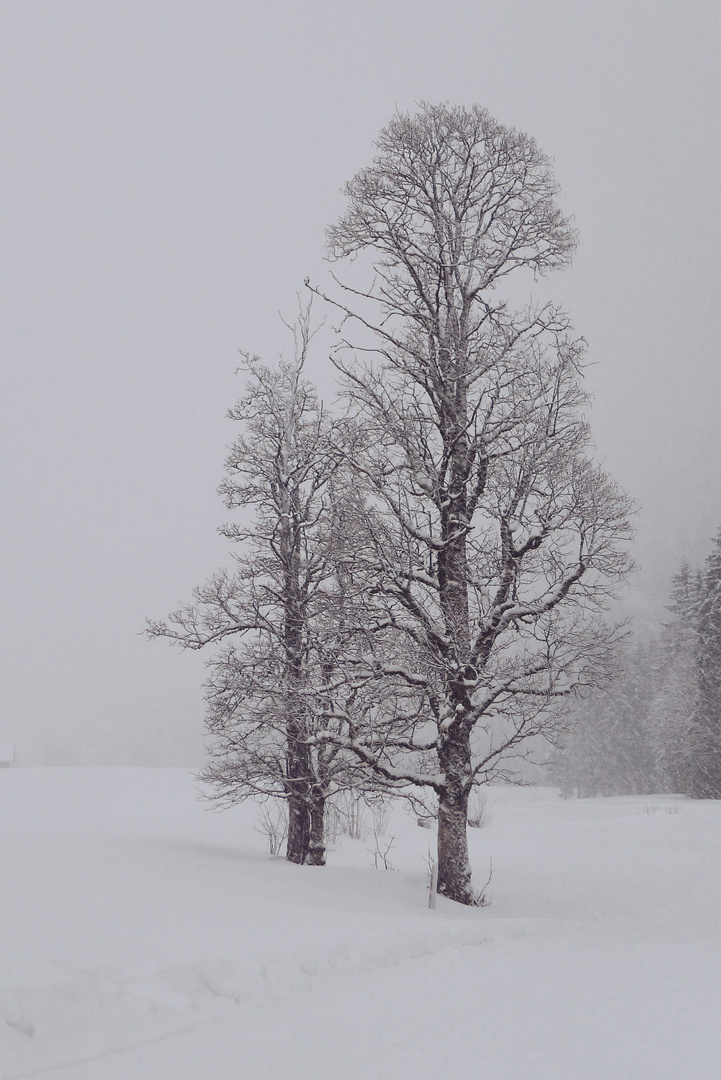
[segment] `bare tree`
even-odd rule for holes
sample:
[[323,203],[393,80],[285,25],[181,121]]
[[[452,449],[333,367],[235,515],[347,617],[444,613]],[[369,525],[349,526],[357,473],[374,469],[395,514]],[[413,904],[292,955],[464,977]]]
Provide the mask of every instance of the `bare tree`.
[[210,762],[200,777],[216,788],[215,799],[228,805],[252,795],[287,799],[289,811],[287,859],[321,866],[325,861],[324,802],[343,771],[348,776],[341,749],[331,743],[313,744],[310,739],[320,724],[327,727],[329,710],[324,701],[333,690],[338,628],[332,641],[328,585],[337,544],[337,512],[331,492],[342,459],[332,440],[333,426],[312,388],[301,378],[311,335],[309,306],[295,325],[295,359],[271,371],[256,358],[245,357],[248,391],[228,415],[244,427],[231,449],[221,490],[227,507],[241,512],[241,521],[228,524],[221,530],[237,547],[234,572],[220,571],[195,592],[194,602],[175,612],[168,621],[148,624],[150,637],[163,637],[191,650],[220,645],[209,662],[207,729],[211,735]]
[[389,787],[429,789],[438,799],[438,891],[461,903],[474,903],[466,833],[469,794],[474,784],[498,776],[508,755],[523,754],[531,736],[552,735],[559,716],[552,704],[595,678],[614,635],[597,620],[612,582],[627,570],[628,500],[588,457],[589,437],[579,376],[584,343],[572,338],[567,318],[551,305],[516,311],[494,291],[510,272],[541,274],[568,264],[576,238],[555,203],[556,187],[548,160],[529,137],[499,125],[483,110],[423,105],[417,116],[396,115],[379,137],[377,158],[347,185],[348,209],[328,235],[335,259],[370,254],[373,277],[368,287],[339,283],[344,291],[329,299],[343,316],[336,366],[342,371],[355,423],[354,468],[367,493],[363,570],[371,579],[365,625],[383,635],[383,643],[357,659],[354,677],[390,681],[397,689],[394,707],[367,712],[345,735],[330,727],[318,737],[352,752]]

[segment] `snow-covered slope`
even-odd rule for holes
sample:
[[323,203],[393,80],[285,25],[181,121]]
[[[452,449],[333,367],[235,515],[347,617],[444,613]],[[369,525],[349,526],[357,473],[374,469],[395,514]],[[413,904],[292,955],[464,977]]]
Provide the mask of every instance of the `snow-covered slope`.
[[423,1079],[456,1069],[478,1078],[514,1080],[703,1080],[721,1076],[721,805],[663,797],[565,802],[546,789],[493,788],[489,793],[490,823],[470,833],[476,882],[482,884],[493,860],[492,906],[471,911],[441,900],[433,912],[427,908],[427,854],[434,837],[400,806],[388,824],[393,870],[374,870],[373,839],[339,842],[325,869],[295,867],[267,855],[252,803],[222,814],[207,811],[186,771],[150,769],[17,769],[0,772],[2,887],[0,901],[0,1076],[6,1080],[42,1073],[57,1080],[262,1080],[266,1077]]

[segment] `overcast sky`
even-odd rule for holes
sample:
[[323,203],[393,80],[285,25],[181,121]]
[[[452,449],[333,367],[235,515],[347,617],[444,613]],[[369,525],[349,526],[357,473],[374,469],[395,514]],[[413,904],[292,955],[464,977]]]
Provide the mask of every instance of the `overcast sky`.
[[[721,39],[718,0],[583,3],[536,0],[355,1],[123,0],[2,0],[0,7],[0,120],[2,131],[0,342],[2,362],[2,673],[0,742],[15,742],[20,761],[198,764],[201,758],[203,659],[139,637],[146,617],[163,617],[226,558],[226,544],[214,533],[226,514],[216,493],[233,425],[223,417],[241,389],[234,374],[240,347],[273,360],[286,343],[278,312],[292,318],[304,277],[322,280],[324,229],[342,210],[341,185],[372,158],[372,140],[397,108],[410,111],[420,99],[486,107],[502,123],[526,130],[554,160],[563,211],[574,216],[581,243],[572,269],[550,280],[546,290],[566,307],[589,345],[592,422],[600,459],[641,505],[636,554],[641,567],[627,601],[642,625],[654,621],[680,559],[702,562],[721,523],[719,128]],[[327,361],[317,355],[312,372],[328,397],[333,393]]]

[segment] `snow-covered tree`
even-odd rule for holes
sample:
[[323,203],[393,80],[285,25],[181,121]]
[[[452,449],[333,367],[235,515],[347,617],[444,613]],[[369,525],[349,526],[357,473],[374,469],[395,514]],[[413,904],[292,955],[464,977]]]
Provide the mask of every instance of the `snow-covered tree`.
[[343,690],[333,688],[338,651],[344,643],[338,584],[331,587],[343,518],[340,499],[333,497],[342,459],[334,442],[334,426],[302,372],[311,336],[309,308],[295,326],[296,353],[294,361],[270,370],[256,358],[246,358],[247,392],[228,415],[244,427],[230,450],[221,491],[227,507],[241,516],[221,530],[235,545],[233,572],[221,570],[195,592],[194,602],[175,612],[168,621],[149,624],[150,637],[164,637],[188,649],[219,646],[209,661],[207,729],[210,735],[210,761],[202,774],[221,803],[229,804],[253,795],[286,799],[289,811],[287,859],[319,865],[325,861],[324,805],[334,786],[349,783],[349,771],[333,743],[313,744],[311,739],[319,725],[328,726],[328,696]]
[[690,755],[691,744],[690,727],[697,694],[698,609],[701,597],[702,581],[699,571],[694,571],[685,560],[672,580],[670,600],[667,609],[670,615],[664,622],[659,644],[661,654],[654,705],[656,727],[658,771],[664,786],[658,789],[673,792],[688,792],[692,770]]
[[564,795],[576,794],[580,797],[591,797],[649,793],[670,790],[666,776],[665,729],[659,722],[659,701],[664,678],[664,651],[659,641],[655,639],[623,650],[614,680],[606,688],[589,690],[576,704],[568,720],[568,732],[559,751],[554,754],[548,770],[549,779],[560,787]]
[[406,698],[403,708],[367,715],[342,738],[329,729],[323,737],[353,753],[386,784],[430,789],[438,799],[438,890],[461,903],[474,902],[466,834],[468,798],[473,785],[498,775],[509,755],[523,753],[530,737],[556,730],[559,702],[575,688],[593,680],[613,638],[598,619],[610,586],[627,570],[628,500],[591,460],[580,378],[583,343],[572,338],[567,318],[551,304],[515,312],[497,292],[507,274],[542,274],[568,264],[576,238],[555,202],[557,190],[548,160],[528,136],[498,124],[483,110],[424,105],[416,116],[396,115],[378,139],[376,160],[347,184],[348,210],[329,233],[331,252],[340,260],[367,253],[373,266],[370,286],[348,283],[331,301],[358,335],[344,341],[334,360],[343,373],[357,431],[352,465],[367,494],[365,573],[373,582],[366,625],[385,635],[384,646],[359,659],[355,675],[392,680]]
[[698,706],[699,642],[699,611],[705,588],[702,576],[685,562],[673,578],[667,617],[655,638],[623,649],[616,679],[601,692],[592,691],[583,696],[569,718],[569,732],[551,762],[548,777],[568,794],[574,791],[580,796],[590,796],[672,792],[693,793],[695,784],[694,748],[698,749],[693,719]]
[[699,798],[721,798],[721,531],[713,541],[712,550],[708,557],[702,580],[697,619],[697,695],[689,732],[688,793]]

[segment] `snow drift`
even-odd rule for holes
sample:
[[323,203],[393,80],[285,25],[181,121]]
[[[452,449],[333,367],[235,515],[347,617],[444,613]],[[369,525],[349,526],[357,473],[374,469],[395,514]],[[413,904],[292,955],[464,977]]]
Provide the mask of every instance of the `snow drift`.
[[222,814],[207,812],[187,771],[173,769],[8,769],[1,774],[3,889],[0,898],[0,1075],[7,1080],[43,1073],[64,1080],[265,1077],[432,1077],[442,1068],[470,1068],[476,1077],[652,1080],[717,1077],[721,1057],[719,964],[721,960],[721,869],[717,854],[721,805],[664,797],[563,802],[553,790],[494,788],[489,793],[491,821],[471,835],[476,884],[484,882],[493,859],[492,906],[470,910],[440,899],[436,911],[427,908],[427,856],[434,837],[400,806],[393,810],[386,833],[395,837],[389,856],[394,871],[373,870],[373,838],[338,843],[326,868],[298,867],[266,855],[251,803]]

